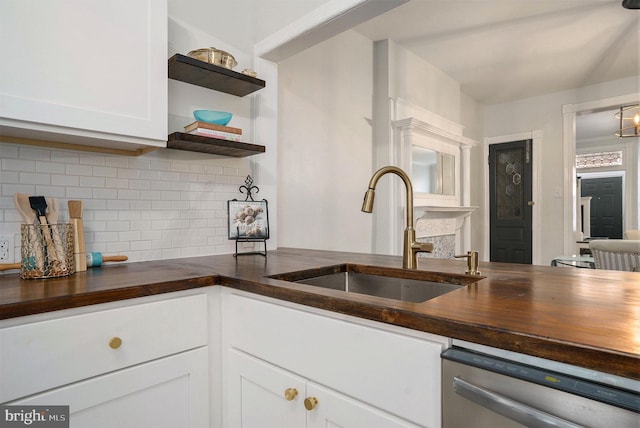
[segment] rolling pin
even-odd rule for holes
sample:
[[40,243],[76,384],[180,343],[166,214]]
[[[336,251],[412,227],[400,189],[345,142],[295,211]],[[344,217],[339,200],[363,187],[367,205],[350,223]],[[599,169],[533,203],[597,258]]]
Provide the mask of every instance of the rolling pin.
[[21,269],[22,266],[21,263],[3,263],[5,264],[0,264],[0,271],[15,269]]
[[129,257],[120,255],[112,256],[104,256],[99,252],[86,252],[86,267],[99,267],[105,262],[114,262],[127,261]]
[[[86,253],[86,263],[87,267],[99,267],[105,262],[114,262],[127,261],[129,257],[120,255],[112,256],[102,256],[102,253],[98,252],[91,253]],[[0,271],[15,269],[19,269],[23,268],[22,263],[0,263]],[[33,257],[29,261],[29,270],[35,268],[35,261]]]

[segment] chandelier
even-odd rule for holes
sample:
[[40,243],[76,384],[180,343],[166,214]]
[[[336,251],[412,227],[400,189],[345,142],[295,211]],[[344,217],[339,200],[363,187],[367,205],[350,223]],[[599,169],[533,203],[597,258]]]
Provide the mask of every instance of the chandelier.
[[635,105],[621,106],[619,112],[615,113],[615,118],[619,120],[619,128],[615,135],[621,138],[628,137],[640,137],[640,103]]

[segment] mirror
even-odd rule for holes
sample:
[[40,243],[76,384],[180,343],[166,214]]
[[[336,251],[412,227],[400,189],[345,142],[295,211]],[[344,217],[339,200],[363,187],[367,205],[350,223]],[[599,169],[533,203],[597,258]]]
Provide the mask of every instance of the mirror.
[[414,192],[441,195],[455,195],[455,158],[453,155],[439,152],[420,146],[412,145],[412,151],[411,155],[412,163],[411,167]]

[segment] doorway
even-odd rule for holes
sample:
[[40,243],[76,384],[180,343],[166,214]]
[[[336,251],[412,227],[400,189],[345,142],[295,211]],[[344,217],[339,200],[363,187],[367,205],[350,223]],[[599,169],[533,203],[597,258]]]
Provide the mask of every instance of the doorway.
[[523,140],[489,145],[489,197],[490,219],[490,261],[528,264],[532,264],[532,228],[533,224],[532,213],[533,204],[532,199],[532,139]]
[[590,217],[590,237],[596,238],[623,239],[623,177],[619,176],[614,177],[594,178],[583,178],[581,181],[581,197],[591,196]]

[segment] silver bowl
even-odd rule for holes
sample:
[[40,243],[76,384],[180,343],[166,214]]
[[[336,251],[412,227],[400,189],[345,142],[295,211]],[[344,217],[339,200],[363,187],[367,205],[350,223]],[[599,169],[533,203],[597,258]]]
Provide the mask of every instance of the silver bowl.
[[204,48],[190,51],[187,55],[188,56],[199,60],[205,62],[230,69],[233,69],[237,64],[237,62],[233,56],[228,52],[211,47],[212,48]]

